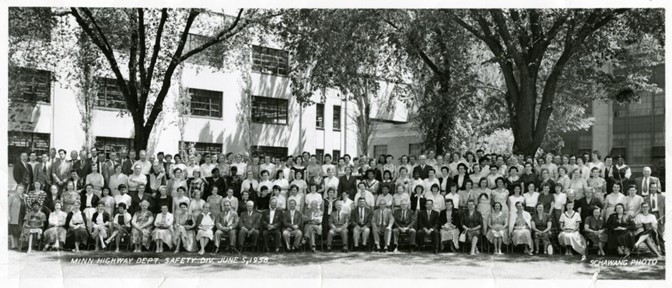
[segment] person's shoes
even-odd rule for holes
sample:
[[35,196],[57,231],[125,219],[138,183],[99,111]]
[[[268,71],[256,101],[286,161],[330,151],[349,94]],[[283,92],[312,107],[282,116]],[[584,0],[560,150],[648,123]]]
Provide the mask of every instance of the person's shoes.
[[278,248],[276,248],[275,251],[276,254],[280,252],[280,249]]
[[316,250],[314,246],[312,248],[311,246],[311,251],[312,253],[316,253]]
[[386,246],[384,247],[382,252],[384,253],[388,252],[389,248],[390,247]]
[[327,253],[330,253],[331,251],[331,247],[329,246],[327,246]]
[[[118,249],[119,248],[115,249],[115,251],[113,252],[118,253],[121,251]],[[177,253],[177,252],[178,251],[174,252]]]
[[473,255],[471,256],[475,255],[475,252],[474,251],[470,251],[470,255]]
[[214,252],[215,254],[219,252],[219,247],[216,247]]
[[49,251],[50,245],[48,244],[44,246],[43,250],[45,253],[48,249]]
[[398,253],[399,252],[397,248],[395,248],[393,252],[394,253]]
[[343,248],[343,253],[348,253],[348,249],[347,248]]
[[433,252],[434,254],[438,254],[438,249],[434,249]]

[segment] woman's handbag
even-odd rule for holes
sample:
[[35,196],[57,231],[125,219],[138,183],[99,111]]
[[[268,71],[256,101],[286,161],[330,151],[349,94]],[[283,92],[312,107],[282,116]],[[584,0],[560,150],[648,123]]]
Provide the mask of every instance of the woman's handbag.
[[466,230],[462,232],[459,236],[459,242],[466,242]]

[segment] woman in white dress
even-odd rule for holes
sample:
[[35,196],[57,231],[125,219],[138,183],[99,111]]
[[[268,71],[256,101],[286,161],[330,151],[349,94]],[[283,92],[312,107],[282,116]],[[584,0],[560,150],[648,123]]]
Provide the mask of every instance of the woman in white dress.
[[581,255],[585,255],[586,243],[585,239],[579,232],[579,228],[581,223],[581,219],[579,213],[574,211],[573,208],[574,202],[567,202],[565,205],[565,211],[560,218],[560,225],[561,231],[558,236],[559,245],[566,248],[565,256],[572,256],[572,249]]
[[99,246],[102,246],[102,250],[106,248],[106,244],[105,240],[107,237],[107,232],[110,226],[110,215],[106,212],[104,202],[99,202],[97,206],[97,211],[92,215],[91,222],[91,236],[95,241],[95,251],[99,251]]
[[122,168],[121,164],[116,164],[114,170],[114,174],[110,176],[108,186],[112,191],[112,196],[115,196],[119,194],[119,189],[118,189],[121,184],[127,185],[128,181],[128,177],[127,175],[122,173]]
[[214,236],[213,231],[215,224],[214,220],[211,216],[210,211],[210,205],[206,203],[203,207],[202,213],[198,216],[195,225],[197,228],[196,240],[200,245],[200,249],[199,254],[202,255],[205,253],[205,248],[210,240],[211,242]]
[[505,186],[505,181],[503,177],[499,177],[495,180],[497,188],[493,189],[493,190],[491,194],[493,203],[497,202],[501,204],[502,212],[506,215],[508,215],[509,211],[507,203],[509,195],[509,191]]
[[279,186],[280,188],[280,193],[285,197],[287,197],[289,188],[290,186],[289,182],[286,178],[283,170],[277,170],[275,179],[273,182],[273,186]]
[[508,225],[509,217],[508,212],[503,212],[502,209],[503,205],[499,202],[495,202],[493,205],[493,209],[488,219],[488,226],[489,228],[486,237],[495,246],[494,253],[496,255],[502,255],[501,248],[502,243],[509,245]]
[[157,214],[154,221],[154,229],[152,235],[156,245],[156,252],[159,253],[163,252],[163,244],[168,245],[169,249],[172,249],[173,238],[172,240],[174,219],[173,214],[168,212],[168,206],[164,204],[161,207],[161,213]]
[[620,182],[617,182],[612,185],[612,192],[605,197],[604,208],[604,219],[609,219],[609,216],[614,213],[617,204],[621,204],[625,206],[624,202],[626,197],[621,193],[621,186]]
[[524,200],[525,198],[524,204],[524,210],[533,215],[536,213],[536,208],[538,201],[539,195],[541,195],[537,191],[536,186],[534,182],[531,182],[527,185],[525,193],[523,194]]
[[53,243],[53,248],[59,250],[65,242],[67,231],[65,226],[66,224],[67,213],[62,210],[62,206],[61,202],[57,201],[54,204],[54,211],[49,214],[48,223],[48,229],[44,233],[46,244],[43,250],[47,251]]
[[87,175],[85,179],[85,184],[91,184],[93,187],[93,191],[96,196],[101,197],[102,189],[104,187],[105,181],[103,175],[98,172],[98,164],[97,162],[93,162],[91,166],[92,172]]
[[588,187],[586,180],[581,173],[585,172],[585,169],[575,169],[572,175],[572,179],[569,183],[568,189],[570,189],[574,191],[576,196],[576,199],[580,199],[584,197],[585,193],[585,191]]
[[623,202],[625,206],[626,210],[625,210],[628,217],[632,218],[640,213],[641,206],[644,201],[643,197],[636,194],[637,193],[637,189],[635,185],[630,185],[628,188],[628,194],[625,198]]
[[194,229],[195,227],[195,221],[192,214],[188,210],[188,204],[183,202],[179,204],[179,209],[174,215],[174,227],[173,231],[174,235],[172,237],[175,242],[175,249],[174,253],[178,253],[182,247],[188,252],[194,252],[198,249],[196,246]]
[[511,214],[511,218],[509,222],[509,233],[510,233],[512,242],[514,246],[521,245],[526,245],[525,248],[524,253],[529,255],[533,255],[532,251],[533,249],[533,241],[531,233],[531,222],[532,218],[530,214],[526,211],[525,211],[523,203],[519,201],[514,204],[514,208],[516,209],[516,213]]

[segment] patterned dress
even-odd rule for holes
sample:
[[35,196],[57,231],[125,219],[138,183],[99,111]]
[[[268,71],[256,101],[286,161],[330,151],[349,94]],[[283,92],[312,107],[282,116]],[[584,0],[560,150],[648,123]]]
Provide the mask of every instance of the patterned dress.
[[173,231],[173,240],[177,245],[177,239],[180,239],[183,247],[186,251],[191,252],[198,251],[195,242],[195,233],[193,229],[195,219],[194,221],[192,214],[188,213],[176,213],[174,218],[175,227]]
[[62,211],[57,211],[50,213],[48,221],[50,227],[43,233],[46,239],[48,244],[53,244],[57,241],[64,243],[66,238],[67,231],[65,227],[67,215],[67,213]]
[[150,224],[140,230],[133,228],[131,234],[131,244],[143,244],[148,250],[151,244],[152,226],[153,217],[152,213],[148,210],[144,211],[140,210],[141,211],[136,212],[132,220],[135,225],[139,226],[143,226],[148,223]]
[[69,213],[73,210],[74,203],[80,203],[80,194],[75,191],[65,191],[61,196],[61,198],[63,202],[63,210],[65,213]]
[[[507,213],[501,212],[492,212],[489,216],[489,224],[490,226],[486,235],[486,237],[491,243],[494,242],[494,238],[502,238],[504,245],[509,243],[508,227],[504,226],[509,216]],[[496,231],[491,227],[500,225],[504,227],[499,227],[502,229]]]

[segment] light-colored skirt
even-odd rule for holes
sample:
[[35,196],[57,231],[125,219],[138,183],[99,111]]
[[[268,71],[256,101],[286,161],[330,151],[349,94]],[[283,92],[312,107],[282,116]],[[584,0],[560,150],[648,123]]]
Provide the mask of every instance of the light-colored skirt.
[[442,227],[440,231],[440,236],[441,242],[448,241],[452,241],[454,246],[455,247],[459,247],[459,236],[460,232],[459,229],[455,228],[451,229],[445,228]]
[[107,238],[107,227],[106,227],[102,225],[94,225],[92,230],[91,234],[94,239],[98,237],[99,235],[103,237],[103,238]]
[[147,227],[140,230],[136,229],[132,229],[131,236],[131,243],[136,245],[141,244],[147,248],[145,249],[150,249],[151,242],[152,228],[148,227]]
[[83,212],[85,214],[87,221],[91,222],[93,214],[96,212],[96,208],[89,207],[84,209]]
[[207,230],[201,230],[199,229],[196,235],[196,241],[200,241],[201,238],[208,238],[209,240],[213,240],[214,235],[212,230],[211,229]]
[[561,231],[558,237],[559,242],[561,246],[570,246],[577,252],[582,255],[585,255],[586,242],[582,235],[578,231],[570,232]]
[[489,229],[486,235],[486,239],[487,238],[489,242],[494,243],[494,239],[497,238],[502,238],[503,243],[509,245],[510,241],[508,230],[505,226],[504,228],[498,231],[496,231],[493,229]]
[[173,236],[172,238],[173,233],[172,229],[161,229],[158,228],[154,229],[152,234],[154,241],[158,240],[162,240],[161,241],[169,246],[169,248],[172,248],[173,242]]
[[66,243],[65,242],[67,231],[64,227],[52,227],[47,229],[44,233],[44,235],[46,239],[47,244],[55,244],[57,240],[58,241],[62,243]]
[[189,252],[193,252],[197,251],[197,248],[195,244],[195,234],[193,230],[186,230],[183,226],[179,226],[177,229],[173,230],[174,235],[173,236],[173,242],[174,240],[176,245],[177,244],[177,240],[180,239],[182,246],[185,250]]
[[532,235],[531,237],[531,232],[529,229],[525,228],[515,228],[515,226],[511,234],[512,241],[513,245],[519,245],[523,244],[527,245],[531,250],[533,246]]

